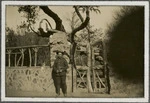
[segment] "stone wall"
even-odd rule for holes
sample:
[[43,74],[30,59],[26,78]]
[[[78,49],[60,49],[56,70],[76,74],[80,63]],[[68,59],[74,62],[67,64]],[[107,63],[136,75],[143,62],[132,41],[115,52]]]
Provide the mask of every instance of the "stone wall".
[[[5,84],[6,90],[13,90],[30,91],[36,91],[41,92],[45,91],[49,92],[51,91],[55,92],[55,90],[52,77],[51,74],[52,68],[46,67],[12,67],[8,68],[8,67],[4,70],[6,70],[6,75],[5,73],[6,79],[6,86]],[[72,79],[71,74],[71,70],[69,67],[69,73],[67,75],[67,79],[66,79],[68,90],[68,92],[71,92],[71,85]],[[75,84],[74,85],[75,87]]]

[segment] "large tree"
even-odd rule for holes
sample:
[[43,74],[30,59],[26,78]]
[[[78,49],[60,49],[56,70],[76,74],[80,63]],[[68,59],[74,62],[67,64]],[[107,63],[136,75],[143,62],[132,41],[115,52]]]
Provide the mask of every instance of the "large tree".
[[[91,56],[92,53],[90,48],[92,48],[92,45],[93,43],[101,38],[103,33],[102,33],[101,29],[102,31],[101,27],[100,29],[94,29],[93,26],[88,25],[87,27],[83,29],[75,35],[75,41],[76,41],[79,48],[82,47],[82,48],[86,48],[86,51],[85,51],[88,55],[87,54],[88,60],[84,60],[84,64],[85,63],[82,68],[84,68],[88,69],[87,81],[88,87],[88,92],[93,92],[94,88],[94,82],[92,87],[91,85],[91,80],[92,80],[90,75],[93,67],[92,62],[92,56],[91,58],[92,54]],[[84,9],[88,7],[83,6],[79,7],[81,6],[74,6],[74,7],[76,11],[77,12],[73,12],[72,15],[72,17],[71,18],[67,18],[68,21],[70,25],[72,30],[82,23],[84,19],[83,18],[81,14],[83,13],[81,11],[85,12],[84,11]],[[89,9],[92,10],[92,7],[96,12],[96,10],[98,11],[99,10],[98,7],[94,7],[92,6],[87,8],[91,8]],[[93,70],[92,74],[96,73]],[[80,12],[77,10],[80,9]],[[94,77],[93,80],[95,80]],[[90,37],[90,41],[89,39]],[[93,90],[92,88],[93,86]]]
[[[91,38],[92,36],[90,35],[92,35],[96,32],[92,30],[90,24],[90,23],[89,21],[87,27],[86,25],[87,35],[87,44],[86,42],[87,53],[88,58],[87,62],[88,60],[87,64],[88,68],[87,73],[87,80],[88,92],[93,92],[92,86],[91,83],[91,70],[93,69],[92,62],[92,48],[91,44],[92,46]],[[80,8],[84,13],[87,9],[89,11],[93,11],[97,13],[97,12],[100,13],[100,9],[99,11],[98,6],[74,6],[76,12],[81,21],[81,22],[85,22],[84,21],[83,17],[79,11]],[[93,70],[93,76],[95,72]],[[90,14],[89,15],[90,17]]]
[[[54,12],[47,6],[39,6],[40,10],[41,8],[45,14],[46,14],[54,20],[56,25],[55,29],[50,29],[46,31],[45,32],[41,26],[40,25],[38,31],[36,31],[32,28],[32,24],[36,23],[35,20],[38,14],[36,9],[39,8],[36,6],[21,6],[18,11],[20,12],[24,12],[26,14],[27,22],[29,23],[28,27],[35,33],[40,36],[45,37],[49,37],[49,36],[61,31],[61,32],[65,32],[66,34],[66,31],[63,24],[62,23],[62,19]],[[74,6],[75,11],[81,20],[81,24],[76,27],[77,28],[72,29],[72,31],[69,35],[68,41],[71,43],[71,47],[70,56],[69,55],[72,66],[73,69],[74,67],[77,71],[74,58],[74,56],[77,44],[75,41],[75,34],[79,31],[85,28],[86,26],[88,31],[90,34],[91,32],[88,26],[87,28],[87,25],[89,25],[90,16],[89,15],[89,11],[92,10],[98,11],[99,10],[95,10],[93,7],[91,8],[88,6]],[[83,11],[85,11],[86,16],[85,19],[83,18],[79,12],[79,10],[81,7]],[[92,92],[92,88],[90,83],[90,78],[88,78],[88,89],[91,93]],[[49,26],[51,26],[48,20],[44,19],[48,22]],[[89,71],[88,75],[90,73]],[[91,67],[90,65],[89,68]]]

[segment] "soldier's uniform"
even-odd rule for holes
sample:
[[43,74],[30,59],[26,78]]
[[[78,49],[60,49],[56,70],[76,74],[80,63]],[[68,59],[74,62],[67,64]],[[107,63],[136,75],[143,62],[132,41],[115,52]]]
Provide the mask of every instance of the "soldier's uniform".
[[56,90],[57,95],[60,95],[60,88],[61,88],[64,95],[65,97],[67,92],[66,77],[66,73],[68,68],[68,64],[66,60],[64,59],[66,58],[60,57],[56,57],[56,61],[55,59],[52,72],[52,77],[54,81],[54,85]]

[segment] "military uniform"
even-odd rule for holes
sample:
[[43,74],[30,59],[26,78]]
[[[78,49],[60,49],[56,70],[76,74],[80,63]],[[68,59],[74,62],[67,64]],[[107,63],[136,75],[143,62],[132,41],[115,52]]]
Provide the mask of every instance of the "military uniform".
[[64,59],[66,58],[61,57],[57,57],[55,61],[54,62],[52,73],[52,77],[54,81],[54,84],[56,91],[57,94],[60,95],[60,88],[61,88],[64,95],[66,95],[67,91],[66,78],[66,73],[68,68],[68,64],[66,60]]

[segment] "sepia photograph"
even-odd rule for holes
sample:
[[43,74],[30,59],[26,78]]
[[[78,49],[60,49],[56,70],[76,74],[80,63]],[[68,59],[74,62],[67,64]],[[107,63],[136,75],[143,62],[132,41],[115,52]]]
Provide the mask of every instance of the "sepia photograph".
[[2,1],[2,21],[1,28],[2,26],[1,53],[1,101],[15,101],[54,102],[128,102],[148,102],[149,98],[149,1],[139,1],[135,2],[127,1],[106,1],[62,1]]

